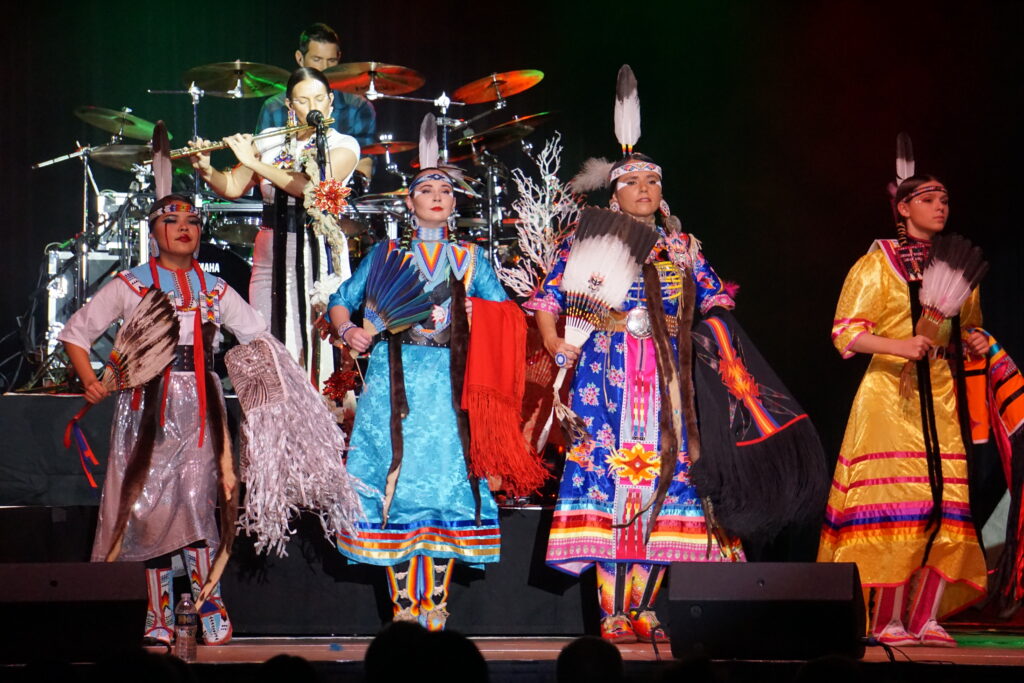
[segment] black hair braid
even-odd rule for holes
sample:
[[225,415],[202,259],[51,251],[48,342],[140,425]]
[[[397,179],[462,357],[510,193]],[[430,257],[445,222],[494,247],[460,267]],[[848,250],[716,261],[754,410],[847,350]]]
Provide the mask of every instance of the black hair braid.
[[410,249],[414,233],[414,228],[411,221],[404,226],[399,239],[399,247],[406,251]]

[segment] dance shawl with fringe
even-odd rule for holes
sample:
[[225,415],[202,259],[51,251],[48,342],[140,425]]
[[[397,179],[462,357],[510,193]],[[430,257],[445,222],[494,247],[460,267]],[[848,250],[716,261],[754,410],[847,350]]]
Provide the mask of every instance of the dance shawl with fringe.
[[716,307],[701,319],[691,334],[696,358],[694,366],[702,452],[692,465],[691,474],[701,495],[712,501],[715,521],[727,531],[742,538],[770,540],[789,524],[819,524],[827,495],[829,480],[823,450],[813,423],[755,347],[731,312]]
[[523,313],[513,301],[493,302],[472,297],[473,322],[469,337],[465,379],[462,397],[462,409],[468,412],[470,427],[470,456],[467,461],[470,478],[500,478],[500,488],[515,496],[528,495],[540,487],[548,475],[535,452],[525,440],[521,427],[521,408],[525,386],[525,357],[526,327]]
[[1003,552],[993,574],[990,592],[1005,608],[1024,599],[1024,524],[1021,517],[1021,501],[1024,494],[1024,386],[1024,379],[1013,360],[991,334],[980,328],[974,329],[987,337],[989,349],[985,357],[965,361],[966,390],[970,415],[972,441],[977,444],[994,441],[1000,456],[1011,500]]

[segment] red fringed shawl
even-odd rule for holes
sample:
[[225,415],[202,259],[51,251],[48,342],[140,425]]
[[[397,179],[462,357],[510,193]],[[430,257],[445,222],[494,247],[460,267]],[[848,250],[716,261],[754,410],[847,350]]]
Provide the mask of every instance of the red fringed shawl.
[[513,301],[495,302],[472,297],[472,325],[469,341],[461,406],[469,414],[471,439],[469,478],[501,477],[501,489],[514,496],[526,495],[540,487],[549,475],[532,449],[527,443],[521,431],[521,407],[525,384],[525,355],[526,323],[521,309]]

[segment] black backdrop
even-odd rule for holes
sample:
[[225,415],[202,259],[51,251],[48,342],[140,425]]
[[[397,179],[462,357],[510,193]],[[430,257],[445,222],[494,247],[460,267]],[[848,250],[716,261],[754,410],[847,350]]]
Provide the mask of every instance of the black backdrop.
[[[192,66],[238,58],[290,67],[298,33],[311,21],[333,24],[344,40],[344,61],[372,59],[410,66],[425,75],[428,84],[417,95],[432,96],[493,72],[533,67],[547,74],[538,87],[510,99],[507,114],[556,110],[557,118],[533,135],[538,145],[557,128],[564,135],[566,174],[589,155],[615,155],[610,109],[617,66],[629,62],[639,78],[644,130],[639,147],[665,166],[665,194],[686,227],[703,239],[706,254],[722,276],[741,283],[737,315],[814,419],[829,453],[835,454],[863,360],[841,363],[827,336],[844,273],[874,238],[892,233],[885,185],[893,175],[894,136],[903,129],[913,136],[920,169],[938,174],[951,187],[952,229],[966,234],[984,247],[992,265],[983,293],[987,325],[1014,354],[1024,357],[1020,219],[1014,214],[1019,184],[1021,73],[1019,43],[1024,7],[1021,3],[795,2],[791,3],[570,1],[546,3],[394,2],[285,3],[256,0],[141,2],[22,3],[0,28],[6,101],[0,112],[4,216],[0,257],[0,334],[13,329],[36,279],[45,243],[68,239],[79,228],[80,168],[75,162],[30,172],[29,164],[71,151],[75,141],[101,143],[105,137],[70,114],[77,105],[130,106],[142,118],[167,120],[178,145],[189,138],[191,113],[187,98],[145,94],[147,88],[179,88],[181,73]],[[253,128],[260,102],[207,99],[202,102],[200,130],[208,138]],[[378,130],[402,139],[413,137],[426,106],[380,101]],[[128,177],[98,168],[100,187],[125,189]],[[18,348],[10,338],[0,346],[4,358]],[[506,161],[525,165],[523,156],[508,152]]]

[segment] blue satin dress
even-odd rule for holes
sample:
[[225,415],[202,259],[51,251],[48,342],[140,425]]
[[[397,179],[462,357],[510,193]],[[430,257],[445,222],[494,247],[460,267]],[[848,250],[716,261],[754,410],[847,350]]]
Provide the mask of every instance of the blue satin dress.
[[[404,457],[386,525],[382,526],[382,497],[362,494],[362,505],[367,519],[357,524],[357,535],[338,535],[337,549],[352,562],[386,566],[398,565],[417,555],[456,560],[474,566],[499,561],[500,541],[497,507],[484,479],[479,482],[481,501],[481,525],[475,524],[476,510],[452,403],[449,348],[402,344],[402,357],[409,413],[403,423]],[[359,398],[347,464],[349,473],[382,493],[392,457],[390,426],[390,376],[387,344],[377,342],[371,353],[365,385]],[[410,248],[428,292],[446,281],[452,272],[462,279],[468,296],[497,301],[508,299],[483,251],[471,244],[455,242],[430,242],[412,241]],[[330,299],[330,306],[341,305],[351,312],[362,307],[372,259],[368,254],[355,272]],[[438,332],[450,323],[450,298],[437,306],[428,325]]]

